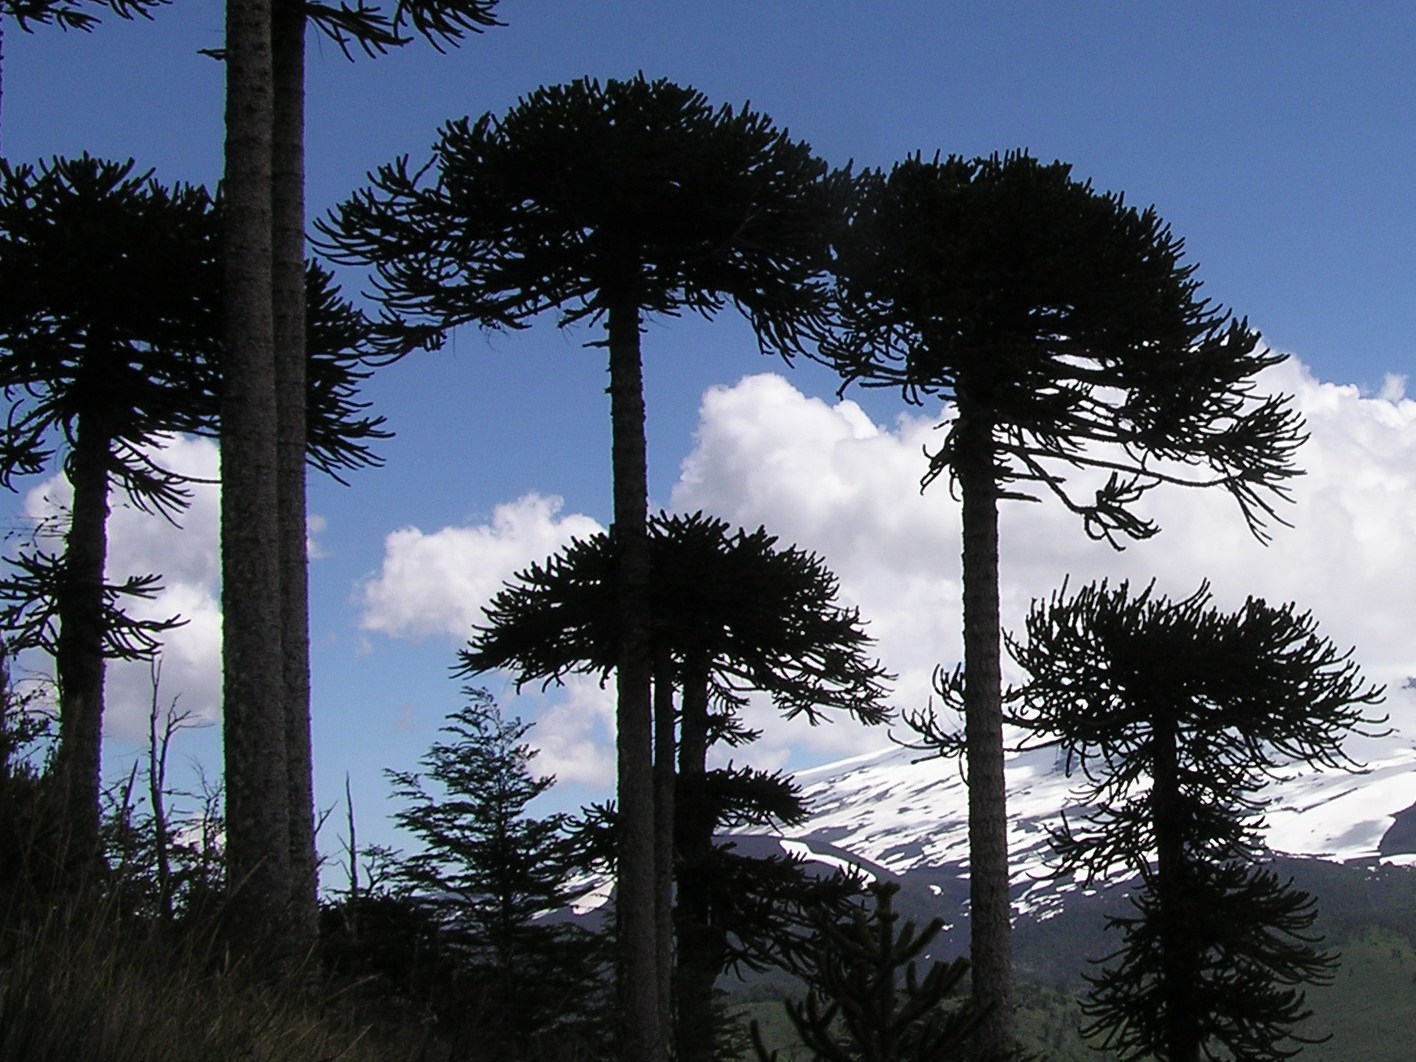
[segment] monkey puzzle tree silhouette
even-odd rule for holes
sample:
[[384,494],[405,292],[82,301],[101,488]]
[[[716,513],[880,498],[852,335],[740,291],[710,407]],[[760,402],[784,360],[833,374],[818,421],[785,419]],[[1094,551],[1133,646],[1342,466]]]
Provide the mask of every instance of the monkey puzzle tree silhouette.
[[52,454],[53,433],[60,432],[68,450],[62,464],[74,492],[62,561],[41,552],[22,555],[16,589],[22,598],[48,599],[39,616],[8,618],[22,632],[14,648],[39,643],[54,654],[59,691],[60,741],[54,769],[60,796],[55,811],[65,824],[67,865],[75,876],[92,870],[99,853],[99,762],[105,655],[131,659],[153,651],[155,635],[173,624],[126,620],[118,599],[152,594],[156,577],[135,577],[114,585],[105,581],[109,486],[115,482],[135,504],[170,516],[184,504],[181,477],[157,465],[149,454],[162,434],[199,431],[210,410],[203,401],[198,364],[215,353],[215,326],[204,290],[213,280],[215,246],[206,238],[211,201],[202,188],[163,189],[145,176],[132,176],[133,164],[84,159],[57,160],[40,170],[0,162],[0,379],[12,408],[0,440],[0,481],[12,487],[14,476],[43,470]]
[[[46,469],[59,442],[67,449],[62,467],[74,491],[63,556],[24,550],[0,592],[16,649],[38,645],[54,654],[60,692],[61,738],[57,770],[75,867],[97,858],[99,759],[104,657],[131,659],[149,654],[172,621],[133,620],[122,611],[121,598],[155,593],[157,576],[132,577],[120,583],[105,582],[109,488],[118,485],[134,505],[175,519],[188,501],[184,477],[160,464],[160,441],[165,435],[216,433],[218,395],[222,386],[218,207],[201,187],[166,189],[128,162],[106,162],[85,156],[40,167],[0,165],[0,381],[11,409],[0,434],[0,484]],[[370,332],[368,320],[339,299],[327,272],[311,267],[307,280],[312,335],[310,462],[332,473],[371,462],[368,442],[382,434],[377,421],[363,416],[354,389]]]
[[[715,740],[735,745],[754,737],[736,717],[748,690],[765,691],[785,716],[824,720],[830,712],[846,712],[871,725],[886,720],[885,671],[865,654],[870,643],[857,610],[837,604],[838,582],[819,557],[794,547],[781,550],[767,530],[735,531],[720,519],[698,513],[688,516],[658,515],[649,526],[651,601],[650,651],[655,661],[656,767],[674,786],[670,859],[677,850],[677,901],[673,920],[678,944],[674,996],[676,1057],[683,1061],[714,1058],[713,986],[728,961],[767,962],[761,953],[734,952],[727,936],[745,937],[748,924],[765,921],[747,897],[731,897],[729,883],[749,878],[748,862],[713,844],[714,831],[753,821],[797,822],[805,815],[795,788],[773,774],[737,768],[707,771],[707,750]],[[574,672],[607,677],[618,659],[620,632],[613,606],[618,558],[609,535],[573,541],[562,552],[524,571],[494,598],[461,660],[464,673],[511,667],[521,682],[552,682]],[[678,741],[674,734],[673,687],[681,690]],[[783,887],[793,876],[784,873],[776,882],[785,899],[801,895]],[[677,746],[677,782],[672,761]]]
[[[1049,494],[1081,517],[1088,534],[1118,544],[1118,537],[1145,538],[1158,529],[1131,510],[1146,490],[1168,483],[1223,487],[1235,498],[1252,532],[1259,536],[1292,475],[1292,453],[1302,440],[1299,419],[1283,398],[1253,398],[1253,376],[1283,358],[1259,349],[1259,335],[1200,297],[1193,266],[1181,263],[1183,247],[1152,209],[1140,212],[1071,178],[1069,166],[1014,154],[970,161],[910,158],[887,174],[871,170],[859,176],[856,199],[835,247],[841,330],[821,350],[850,383],[899,388],[908,403],[938,396],[954,408],[942,444],[930,459],[923,486],[947,473],[962,500],[964,658],[961,676],[970,803],[970,913],[974,991],[995,1002],[988,1019],[994,1045],[1011,1040],[1011,969],[998,603],[998,501]],[[1089,470],[1108,477],[1086,501],[1065,476]]]
[[503,116],[449,122],[430,163],[411,172],[406,157],[373,173],[371,185],[318,223],[324,246],[338,261],[372,265],[385,306],[409,326],[409,343],[433,344],[446,329],[464,323],[517,328],[548,308],[562,310],[562,323],[603,322],[609,357],[615,543],[621,554],[616,601],[621,637],[617,662],[622,980],[625,990],[625,1058],[653,1062],[664,1053],[656,976],[655,859],[650,688],[647,478],[640,332],[644,316],[691,310],[709,317],[730,302],[751,321],[763,348],[790,355],[824,303],[825,233],[832,213],[824,164],[758,113],[713,107],[695,90],[642,78],[601,83],[588,79],[535,91]]
[[300,278],[304,252],[304,50],[306,25],[313,24],[349,53],[355,43],[371,56],[408,42],[405,25],[439,45],[493,24],[495,0],[396,0],[392,15],[365,0],[335,5],[309,0],[250,0],[227,3],[226,42],[220,54],[227,66],[225,180],[227,198],[228,344],[234,386],[228,389],[222,449],[233,456],[225,465],[222,556],[228,635],[223,691],[240,729],[228,732],[226,770],[238,803],[253,795],[252,840],[240,839],[233,854],[248,884],[246,900],[264,911],[234,924],[269,925],[278,911],[290,932],[281,935],[292,954],[313,943],[317,919],[310,723],[305,484],[300,451],[305,428]]
[[1086,780],[1079,795],[1088,808],[1080,824],[1066,823],[1052,835],[1060,873],[1080,871],[1088,881],[1121,869],[1141,875],[1134,915],[1108,919],[1124,936],[1108,967],[1095,977],[1083,1012],[1092,1020],[1082,1033],[1125,1059],[1157,1058],[1174,1062],[1221,1058],[1280,1059],[1292,1056],[1305,1041],[1291,1029],[1310,1014],[1298,985],[1328,980],[1337,958],[1316,949],[1313,899],[1263,867],[1261,786],[1285,763],[1356,769],[1342,742],[1353,732],[1384,721],[1363,714],[1383,693],[1363,680],[1355,662],[1318,636],[1312,615],[1251,598],[1235,613],[1213,607],[1208,584],[1180,602],[1103,583],[1066,598],[1065,588],[1029,612],[1025,642],[1009,641],[1010,650],[1030,678],[1009,695],[1021,722],[1041,745],[1055,744]]

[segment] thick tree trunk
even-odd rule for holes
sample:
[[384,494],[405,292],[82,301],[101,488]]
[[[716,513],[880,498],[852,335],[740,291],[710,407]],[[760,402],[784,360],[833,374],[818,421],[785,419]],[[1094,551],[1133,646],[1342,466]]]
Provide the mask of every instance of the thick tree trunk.
[[969,801],[971,958],[974,999],[992,1008],[979,1034],[982,1049],[1007,1050],[1013,1045],[1011,932],[1001,687],[998,544],[998,497],[991,423],[961,401],[954,468],[962,499],[962,559],[966,749]]
[[1169,1062],[1200,1062],[1202,1046],[1195,1015],[1190,1004],[1194,986],[1199,983],[1199,959],[1186,914],[1189,903],[1183,813],[1178,779],[1177,736],[1174,720],[1163,709],[1153,714],[1152,751],[1153,762],[1152,803],[1157,850],[1156,893],[1163,975],[1167,986],[1162,994],[1166,1011],[1164,1019]]
[[676,839],[682,870],[678,886],[675,925],[678,945],[675,978],[676,1022],[674,1028],[677,1062],[711,1062],[715,1058],[716,1030],[713,1002],[715,984],[724,959],[723,934],[712,925],[711,896],[704,870],[712,852],[714,816],[707,804],[706,757],[708,742],[708,663],[701,655],[685,660],[679,750],[679,798],[676,808]]
[[55,660],[59,692],[60,740],[55,766],[62,799],[63,867],[70,884],[81,884],[96,872],[100,858],[100,800],[101,744],[105,671],[103,652],[103,586],[106,565],[110,440],[105,430],[81,418],[67,469],[73,492],[71,519],[66,539],[62,588],[57,605],[59,625]]
[[650,630],[650,596],[651,560],[647,535],[647,468],[639,312],[634,301],[610,302],[607,314],[611,395],[614,533],[619,552],[616,599],[621,639],[616,671],[618,791],[619,802],[617,908],[620,956],[621,1056],[626,1062],[661,1062],[666,1053],[659,1011],[657,925],[655,895],[655,845]]
[[304,207],[304,71],[306,18],[301,0],[274,0],[272,48],[274,107],[272,191],[273,235],[273,306],[278,443],[278,504],[280,547],[281,622],[289,812],[292,928],[302,949],[314,946],[317,927],[317,858],[315,850],[311,736],[306,497],[307,381]]
[[223,629],[226,846],[232,944],[249,953],[271,950],[281,959],[288,953],[291,882],[280,598],[272,259],[271,187],[273,104],[270,0],[228,0],[226,11],[226,148],[223,213],[224,229],[225,334],[221,420]]
[[672,1028],[674,947],[673,914],[675,870],[675,841],[674,834],[676,769],[674,760],[676,743],[673,664],[671,654],[661,649],[656,654],[654,667],[653,708],[654,713],[655,867],[655,907],[657,946],[657,973],[661,1030]]

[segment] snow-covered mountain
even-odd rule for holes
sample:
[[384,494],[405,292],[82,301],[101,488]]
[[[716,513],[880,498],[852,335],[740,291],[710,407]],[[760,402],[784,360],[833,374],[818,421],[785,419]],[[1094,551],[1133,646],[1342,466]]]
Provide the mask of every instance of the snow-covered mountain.
[[[869,874],[901,875],[927,885],[934,896],[963,900],[967,895],[967,794],[958,763],[904,748],[893,748],[797,773],[811,812],[809,820],[779,839],[785,849],[834,865],[850,862]],[[1395,728],[1384,738],[1353,737],[1348,752],[1367,767],[1363,774],[1296,766],[1265,788],[1267,844],[1274,852],[1340,862],[1416,861],[1416,829],[1393,829],[1399,814],[1416,805],[1416,691],[1405,689],[1393,694],[1388,704]],[[1059,824],[1064,810],[1080,810],[1077,778],[1066,775],[1053,750],[1013,753],[1006,762],[1009,806],[1009,850],[1016,912],[1046,919],[1078,885],[1053,879],[1047,871],[1048,830]]]

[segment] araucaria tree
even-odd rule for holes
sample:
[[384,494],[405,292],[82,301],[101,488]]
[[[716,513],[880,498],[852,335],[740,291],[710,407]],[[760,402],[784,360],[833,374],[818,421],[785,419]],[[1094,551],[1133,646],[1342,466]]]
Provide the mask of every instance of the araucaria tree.
[[970,911],[974,991],[993,1005],[988,1018],[991,1042],[1004,1047],[1011,1039],[1011,964],[998,601],[998,505],[1001,500],[1051,495],[1079,516],[1092,537],[1144,538],[1157,530],[1132,509],[1149,488],[1168,483],[1221,487],[1235,498],[1252,531],[1260,535],[1294,470],[1291,455],[1302,439],[1299,419],[1283,398],[1254,398],[1254,375],[1281,358],[1260,348],[1258,335],[1200,296],[1193,266],[1182,262],[1182,246],[1153,210],[1139,211],[1072,178],[1065,164],[1044,165],[1022,154],[968,161],[910,158],[888,173],[862,173],[850,219],[835,246],[841,330],[822,350],[848,381],[899,389],[907,402],[938,398],[951,405],[946,433],[922,480],[926,486],[945,474],[962,499],[964,656],[962,673],[970,821]]
[[312,780],[305,449],[309,411],[306,404],[305,239],[305,54],[307,27],[314,26],[348,53],[355,44],[371,55],[408,43],[407,26],[439,46],[498,24],[493,13],[498,0],[396,0],[390,11],[362,0],[355,6],[307,0],[274,0],[271,11],[271,95],[270,188],[271,260],[270,267],[276,457],[275,479],[279,580],[280,643],[291,890],[290,912],[295,922],[296,938],[308,946],[315,935],[317,876]]
[[[60,749],[56,772],[71,863],[76,870],[97,859],[99,767],[105,657],[139,657],[156,648],[155,636],[172,623],[132,619],[123,612],[123,598],[152,595],[156,576],[135,576],[116,583],[106,580],[108,495],[117,486],[136,506],[176,520],[188,500],[183,478],[161,465],[160,440],[175,433],[215,435],[223,380],[219,205],[200,187],[165,188],[127,163],[82,157],[35,166],[0,166],[0,376],[9,413],[0,434],[0,484],[11,487],[16,476],[46,471],[58,452],[73,494],[62,557],[38,549],[22,551],[0,586],[0,606],[15,649],[40,647],[54,655],[60,698]],[[341,299],[328,273],[311,265],[303,276],[308,325],[307,395],[311,410],[302,458],[332,474],[373,461],[367,443],[382,434],[378,420],[364,415],[355,391],[371,335],[368,320]]]
[[[777,776],[745,768],[707,769],[707,749],[716,741],[734,745],[754,738],[737,715],[749,690],[767,693],[787,718],[802,715],[816,723],[842,712],[870,725],[886,720],[886,672],[868,653],[870,642],[857,610],[837,603],[837,580],[818,556],[794,547],[781,548],[767,530],[737,531],[721,520],[698,513],[686,516],[659,515],[649,525],[652,584],[650,650],[655,663],[655,773],[674,798],[657,804],[669,845],[663,855],[678,888],[656,897],[661,904],[675,898],[670,920],[676,943],[672,982],[675,1057],[682,1062],[714,1059],[718,1034],[713,1007],[715,981],[730,961],[757,966],[782,961],[771,939],[750,940],[807,893],[795,866],[741,858],[714,844],[714,832],[748,823],[792,824],[805,815],[795,790]],[[574,672],[607,677],[618,659],[620,636],[613,607],[617,556],[609,536],[597,534],[524,571],[495,597],[461,658],[465,673],[511,668],[521,682],[552,682]]]
[[355,42],[371,54],[405,43],[404,24],[435,40],[452,40],[489,23],[496,0],[397,0],[392,15],[364,1],[336,6],[312,0],[231,0],[226,4],[225,233],[222,261],[226,279],[227,378],[223,415],[222,564],[227,793],[239,814],[231,814],[228,856],[248,917],[232,918],[232,925],[285,927],[272,937],[293,954],[314,942],[317,876],[311,772],[305,490],[301,447],[307,434],[305,325],[301,293],[304,246],[304,46],[308,20],[346,49]]
[[92,873],[99,856],[100,753],[105,657],[135,658],[155,649],[154,636],[172,624],[131,620],[123,613],[121,599],[148,596],[156,589],[154,576],[137,576],[112,584],[105,579],[109,487],[119,487],[136,506],[172,517],[186,503],[182,477],[158,465],[153,451],[163,434],[200,431],[211,423],[212,405],[204,386],[220,340],[216,318],[218,281],[211,199],[200,187],[164,188],[126,164],[84,158],[54,161],[41,169],[0,163],[0,379],[9,413],[0,434],[0,484],[12,487],[16,476],[45,470],[58,447],[63,449],[63,469],[73,492],[62,557],[39,550],[21,553],[16,572],[0,589],[14,650],[39,646],[54,655],[59,698],[60,739],[54,774],[58,800],[53,808],[72,877]]
[[1079,872],[1088,880],[1120,872],[1140,875],[1134,914],[1109,920],[1123,935],[1082,1008],[1091,1022],[1082,1032],[1122,1058],[1190,1062],[1228,1058],[1275,1060],[1295,1055],[1304,1041],[1292,1028],[1309,1015],[1300,985],[1328,979],[1337,957],[1317,949],[1312,898],[1263,867],[1261,786],[1285,763],[1355,768],[1343,745],[1352,732],[1382,722],[1365,714],[1382,692],[1364,682],[1355,663],[1318,635],[1311,615],[1251,598],[1233,614],[1215,608],[1207,585],[1180,602],[1103,583],[1035,605],[1026,622],[1026,640],[1009,647],[1030,678],[1010,696],[1038,745],[1055,744],[1085,779],[1079,797],[1089,810],[1053,833],[1059,872]]
[[640,335],[645,316],[691,310],[709,317],[730,302],[750,319],[764,349],[792,354],[824,303],[825,236],[831,211],[823,163],[756,112],[711,106],[701,93],[663,81],[582,81],[536,90],[501,117],[454,121],[445,126],[430,163],[411,170],[405,158],[376,171],[370,187],[318,223],[324,245],[339,261],[372,265],[385,306],[408,323],[411,342],[431,342],[453,326],[521,327],[545,310],[560,309],[563,325],[587,320],[603,324],[609,356],[613,465],[613,532],[619,555],[616,602],[621,638],[616,670],[620,846],[618,895],[626,1060],[656,1062],[665,1052],[656,969],[655,872],[647,477]]

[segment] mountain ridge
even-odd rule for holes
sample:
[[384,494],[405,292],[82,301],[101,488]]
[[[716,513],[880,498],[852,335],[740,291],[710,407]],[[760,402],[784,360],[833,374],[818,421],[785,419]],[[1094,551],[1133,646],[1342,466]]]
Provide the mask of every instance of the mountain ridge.
[[[829,866],[854,865],[867,875],[927,878],[933,895],[968,895],[967,789],[958,762],[901,746],[864,754],[796,773],[809,814],[803,823],[789,830],[754,829],[738,834],[775,838],[782,848]],[[1353,734],[1348,752],[1364,769],[1354,772],[1293,763],[1257,793],[1266,804],[1261,834],[1273,855],[1372,865],[1416,863],[1416,816],[1405,815],[1416,807],[1416,742],[1410,730],[1393,725],[1383,736]],[[1068,775],[1053,748],[1010,752],[1005,763],[1009,805],[1009,847],[1015,914],[1045,918],[1082,884],[1057,878],[1048,867],[1050,829],[1060,825],[1063,813],[1085,810],[1076,793],[1080,779]],[[1392,714],[1416,720],[1416,691],[1406,687],[1393,694]]]

